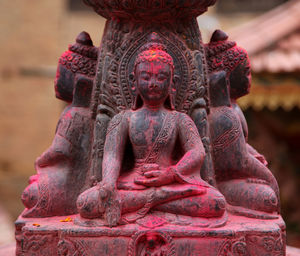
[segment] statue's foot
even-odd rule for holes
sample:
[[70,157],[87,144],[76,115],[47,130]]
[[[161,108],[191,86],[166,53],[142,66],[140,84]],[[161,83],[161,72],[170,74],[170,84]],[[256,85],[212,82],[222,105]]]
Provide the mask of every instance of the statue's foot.
[[272,214],[260,211],[254,210],[247,208],[239,206],[235,206],[228,204],[227,203],[226,209],[231,213],[234,215],[243,216],[250,218],[261,219],[278,219],[279,217],[278,213]]
[[225,210],[226,202],[224,196],[214,188],[206,188],[206,193],[194,194],[174,200],[170,201],[157,205],[154,209],[164,212],[166,212],[194,217],[217,218],[223,216]]
[[158,205],[174,201],[175,203],[179,199],[205,194],[207,189],[203,187],[186,184],[176,184],[172,185],[168,185],[157,188],[152,188],[148,190],[146,197],[146,201],[145,205],[136,212],[130,213],[123,218],[124,222],[130,222],[128,223],[134,222],[138,219],[143,217],[153,208]]
[[252,180],[233,180],[229,181],[218,183],[218,188],[225,197],[228,203],[233,206],[243,207],[245,209],[249,209],[261,212],[272,213],[276,213],[277,211],[279,202],[278,202],[276,194],[273,189],[269,186],[260,181],[256,182]]
[[87,218],[97,218],[102,217],[102,216],[104,212],[104,207],[101,202],[100,197],[99,186],[97,185],[87,190],[80,194],[77,200],[77,207],[78,211],[82,217]]
[[155,196],[157,204],[173,200],[191,196],[205,194],[207,189],[203,187],[187,184],[175,184],[173,185],[169,185],[163,186],[157,189],[156,190]]
[[99,184],[91,188],[80,194],[77,200],[77,207],[81,217],[92,219],[93,218],[104,218],[104,219],[108,226],[112,227],[117,225],[120,219],[121,215],[121,206],[120,201],[118,197],[118,194],[111,190],[107,189],[100,183]]

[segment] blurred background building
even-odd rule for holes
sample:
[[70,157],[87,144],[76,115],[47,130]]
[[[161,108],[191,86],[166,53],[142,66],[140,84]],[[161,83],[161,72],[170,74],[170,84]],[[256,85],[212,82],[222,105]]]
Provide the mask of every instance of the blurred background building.
[[[99,47],[104,27],[105,20],[96,14],[79,0],[53,0],[49,1],[31,0],[26,1],[20,0],[1,0],[0,5],[0,44],[1,48],[0,69],[0,232],[0,244],[13,240],[13,222],[24,208],[19,198],[27,183],[29,176],[35,174],[33,165],[36,158],[51,145],[56,125],[64,103],[55,98],[53,85],[57,62],[60,54],[66,50],[68,45],[74,42],[77,35],[82,31],[90,33],[95,45]],[[289,244],[300,247],[300,114],[300,0],[219,0],[219,2],[198,20],[204,43],[207,42],[215,29],[221,29],[228,33],[230,40],[234,40],[248,51],[252,65],[253,80],[251,94],[242,98],[239,102],[245,113],[249,127],[249,142],[268,159],[270,167],[277,179],[281,190],[282,206],[282,213],[287,223]]]

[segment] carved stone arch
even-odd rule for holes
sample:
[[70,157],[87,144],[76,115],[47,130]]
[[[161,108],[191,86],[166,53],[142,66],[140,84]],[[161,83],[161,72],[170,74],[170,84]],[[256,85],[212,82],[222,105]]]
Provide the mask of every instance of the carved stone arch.
[[[145,27],[141,26],[140,30],[135,32],[114,30],[113,33],[116,34],[120,33],[118,42],[113,42],[119,46],[104,57],[101,87],[94,96],[101,98],[96,100],[97,104],[103,104],[112,108],[116,113],[125,109],[129,109],[132,106],[135,95],[131,88],[133,84],[130,84],[129,77],[133,71],[135,60],[141,49],[146,44],[151,43],[150,35],[154,32],[158,34],[159,42],[165,46],[166,50],[173,58],[175,70],[173,74],[177,77],[175,87],[176,91],[175,95],[175,106],[177,111],[188,113],[195,99],[203,98],[207,103],[206,76],[204,68],[205,66],[204,53],[203,49],[193,50],[189,48],[179,35],[164,28],[149,29]],[[117,21],[109,21],[113,23]],[[96,107],[95,105],[94,112]]]
[[[185,93],[188,88],[190,76],[189,71],[189,64],[186,58],[188,49],[182,44],[181,50],[176,44],[176,42],[170,40],[161,33],[159,32],[155,32],[159,35],[162,44],[166,47],[168,53],[172,56],[174,63],[174,74],[179,78],[178,85],[176,89],[176,94],[175,101],[176,107],[179,111],[181,109],[181,105],[184,99]],[[149,42],[149,37],[152,32],[147,32],[138,39],[137,38],[136,42],[129,47],[124,54],[120,62],[119,70],[120,78],[120,85],[123,96],[126,100],[127,107],[131,107],[133,102],[133,98],[135,97],[135,93],[132,89],[129,79],[130,74],[133,72],[135,60],[137,56],[140,52],[142,47]],[[177,38],[176,41],[180,41]]]

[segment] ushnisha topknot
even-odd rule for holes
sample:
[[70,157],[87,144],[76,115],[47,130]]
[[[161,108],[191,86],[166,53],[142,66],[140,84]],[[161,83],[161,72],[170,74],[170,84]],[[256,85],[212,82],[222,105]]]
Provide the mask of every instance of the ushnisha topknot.
[[173,59],[167,52],[166,48],[163,44],[161,39],[157,33],[154,32],[150,34],[149,39],[150,42],[145,45],[141,48],[140,52],[137,57],[135,63],[135,69],[138,64],[139,64],[143,62],[151,62],[160,61],[164,63],[169,64],[174,71],[174,64]]
[[248,63],[246,64],[250,66],[248,54],[243,48],[237,46],[235,42],[231,41],[228,41],[228,37],[226,33],[220,30],[216,30],[213,34],[209,43],[205,45],[206,49],[206,56],[208,67],[209,73],[223,70],[227,73],[227,77],[233,69],[234,70],[237,65],[245,61]]
[[148,50],[146,50],[144,51],[139,54],[135,62],[135,67],[139,64],[145,62],[155,62],[159,61],[170,65],[173,70],[174,68],[174,66],[172,57],[166,52],[165,51],[158,48],[152,48]]
[[78,35],[76,39],[76,43],[69,46],[67,51],[63,53],[59,59],[59,63],[74,73],[80,73],[86,75],[90,77],[94,77],[95,76],[97,60],[98,52],[98,48],[94,46],[89,34],[83,31]]

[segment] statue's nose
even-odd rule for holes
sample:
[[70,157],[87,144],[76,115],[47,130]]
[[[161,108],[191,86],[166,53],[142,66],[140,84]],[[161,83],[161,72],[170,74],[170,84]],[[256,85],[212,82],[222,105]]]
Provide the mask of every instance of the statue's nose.
[[150,88],[154,88],[158,87],[158,86],[155,79],[152,79],[150,83]]

